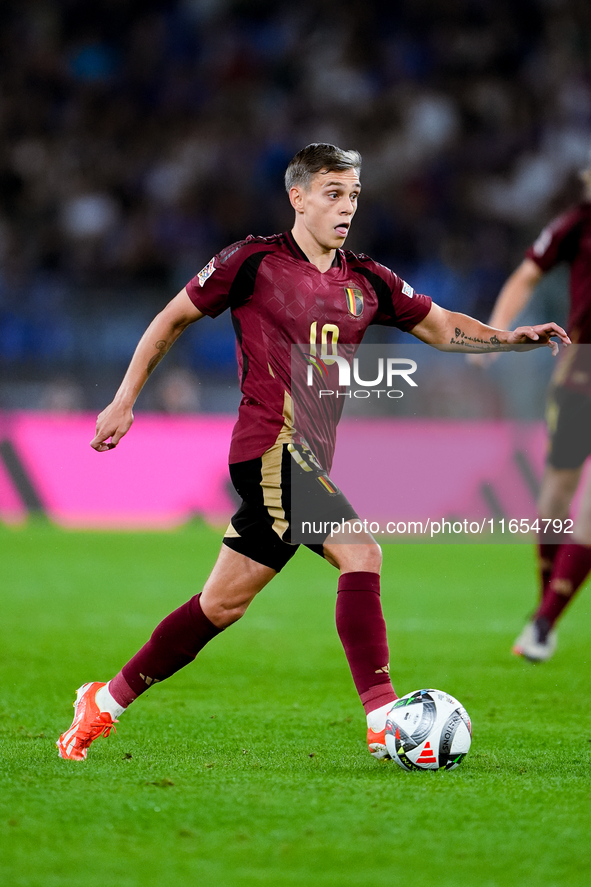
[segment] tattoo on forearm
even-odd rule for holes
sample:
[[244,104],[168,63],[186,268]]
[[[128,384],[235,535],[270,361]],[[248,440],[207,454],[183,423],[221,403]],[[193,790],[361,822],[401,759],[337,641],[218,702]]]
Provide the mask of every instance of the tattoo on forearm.
[[160,340],[154,344],[158,351],[150,360],[147,367],[147,372],[149,376],[160,361],[165,355],[168,350],[168,343],[164,340]]
[[[509,346],[501,345],[500,341],[496,335],[492,335],[489,339],[485,339],[477,337],[469,336],[460,328],[455,327],[455,335],[450,340],[450,344],[455,345],[459,345],[467,349],[482,351],[493,350],[497,351],[504,350],[509,350]],[[496,346],[493,348],[490,346]]]

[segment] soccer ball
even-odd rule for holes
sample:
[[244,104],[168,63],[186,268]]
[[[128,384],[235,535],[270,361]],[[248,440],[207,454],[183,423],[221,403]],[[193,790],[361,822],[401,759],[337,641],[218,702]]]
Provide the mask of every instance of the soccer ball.
[[385,735],[386,747],[392,759],[404,770],[423,770],[454,769],[459,765],[469,751],[471,743],[471,722],[467,712],[458,700],[446,693],[435,689],[422,689],[410,693],[395,701],[387,716]]

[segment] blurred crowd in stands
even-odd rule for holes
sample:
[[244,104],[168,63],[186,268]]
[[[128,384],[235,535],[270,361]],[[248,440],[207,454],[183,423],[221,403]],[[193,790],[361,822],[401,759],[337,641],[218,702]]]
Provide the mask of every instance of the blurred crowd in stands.
[[[591,141],[591,4],[586,0],[172,0],[2,0],[0,18],[0,406],[96,407],[104,405],[148,319],[222,247],[250,233],[269,234],[290,227],[291,213],[283,188],[283,170],[295,151],[313,140],[359,148],[364,158],[361,207],[347,246],[384,262],[440,304],[485,318],[501,284],[548,216],[578,197],[577,172],[587,163]],[[223,387],[234,404],[234,338],[227,318],[196,325],[167,358],[173,378],[153,387],[145,404],[167,408],[169,388],[177,392],[170,410],[225,407]],[[191,373],[204,382],[201,396],[191,392]]]

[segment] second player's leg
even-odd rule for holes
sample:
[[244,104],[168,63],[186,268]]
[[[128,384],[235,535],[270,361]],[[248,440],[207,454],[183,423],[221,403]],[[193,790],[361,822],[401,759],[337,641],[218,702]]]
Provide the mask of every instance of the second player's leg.
[[574,533],[566,536],[557,553],[549,583],[542,603],[536,614],[537,618],[546,622],[552,630],[587,578],[591,569],[591,476],[586,481],[582,493],[580,506],[574,526]]
[[[591,481],[588,481],[582,497],[582,502],[575,526],[575,533],[566,535],[550,523],[549,531],[541,534],[538,548],[541,596],[538,608],[515,642],[513,652],[534,661],[544,661],[552,656],[556,647],[556,623],[591,569],[591,508]],[[575,468],[556,468],[547,464],[544,475],[539,501],[539,515],[542,520],[559,521],[561,529],[569,517],[571,505],[581,477],[582,465]]]
[[[576,491],[581,474],[581,467],[573,468],[557,468],[547,463],[542,480],[541,489],[538,501],[538,516],[543,521],[559,521],[563,523],[569,516],[571,503]],[[539,586],[539,597],[541,601],[548,586],[557,554],[562,540],[562,532],[556,532],[552,523],[541,526],[547,526],[547,532],[539,532],[537,545]]]
[[575,468],[556,468],[547,464],[543,477],[538,504],[538,512],[541,519],[558,519],[564,521],[569,517],[571,503],[574,496],[581,476],[582,466]]
[[574,527],[574,533],[572,539],[576,543],[587,546],[591,545],[591,473],[586,478],[582,491],[579,508]]

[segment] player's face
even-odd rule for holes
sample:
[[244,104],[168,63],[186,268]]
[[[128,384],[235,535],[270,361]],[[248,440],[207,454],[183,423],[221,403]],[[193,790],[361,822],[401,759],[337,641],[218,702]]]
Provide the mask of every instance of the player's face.
[[293,204],[309,236],[324,250],[332,250],[342,246],[348,234],[352,219],[356,211],[358,199],[361,187],[357,170],[351,169],[342,171],[322,171],[314,175],[308,189],[298,188],[299,201]]

